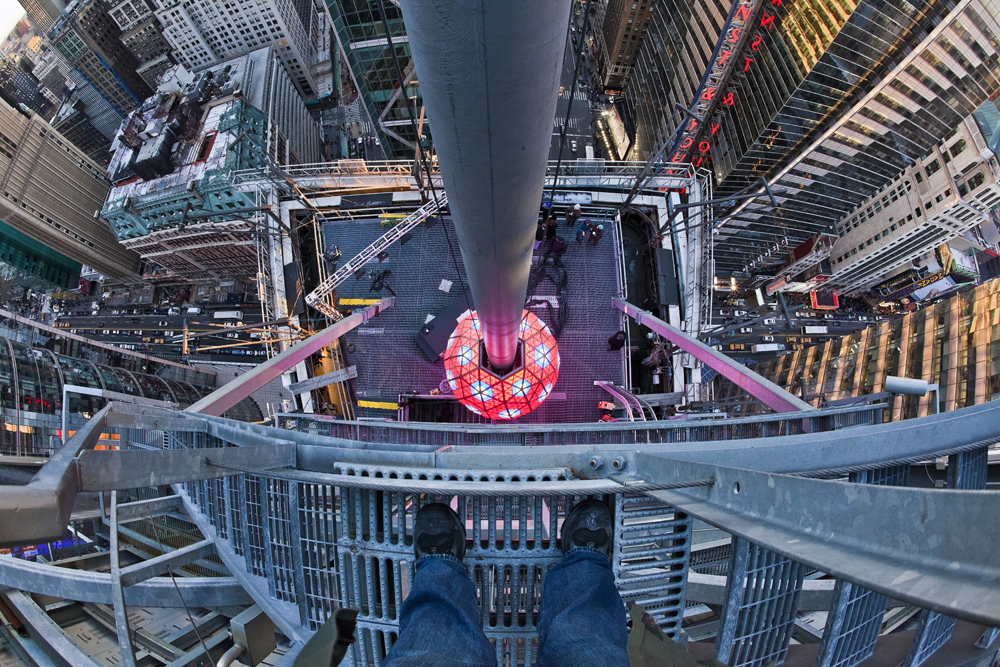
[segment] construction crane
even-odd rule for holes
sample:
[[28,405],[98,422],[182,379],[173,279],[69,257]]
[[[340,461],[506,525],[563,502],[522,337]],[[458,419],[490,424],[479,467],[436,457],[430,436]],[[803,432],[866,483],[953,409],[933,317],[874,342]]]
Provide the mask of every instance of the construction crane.
[[335,321],[342,317],[327,299],[338,286],[389,247],[427,219],[440,212],[447,202],[447,195],[442,191],[438,191],[437,196],[403,219],[356,256],[341,266],[304,299],[308,305]]

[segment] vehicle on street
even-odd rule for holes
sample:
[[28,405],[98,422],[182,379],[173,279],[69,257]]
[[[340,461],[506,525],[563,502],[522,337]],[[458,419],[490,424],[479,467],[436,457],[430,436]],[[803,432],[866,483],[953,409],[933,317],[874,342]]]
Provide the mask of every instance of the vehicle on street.
[[788,343],[793,343],[797,342],[797,337],[793,336],[789,336],[785,338],[785,342]]
[[753,331],[752,327],[741,327],[738,331],[742,334],[748,334],[753,333]]
[[761,340],[766,343],[769,343],[774,342],[774,337],[770,335],[766,335],[761,337]]
[[181,310],[177,307],[170,307],[168,310],[168,315],[179,315]]
[[720,351],[722,350],[722,346],[720,345],[716,345],[712,346],[716,351]]
[[737,310],[733,313],[738,317],[741,317],[746,315],[748,313],[744,310]]
[[802,344],[792,344],[791,347],[792,350],[801,350],[805,348],[806,347]]
[[731,311],[730,309],[722,309],[718,312],[723,316],[728,315],[732,312]]
[[576,140],[574,138],[570,143],[571,152],[576,153],[578,148],[578,144]]
[[198,307],[189,307],[186,311],[188,315],[200,315],[202,311],[202,309]]
[[799,342],[805,344],[811,344],[814,340],[810,337],[801,337]]
[[747,349],[747,345],[740,343],[732,343],[727,346],[730,351],[742,351]]
[[829,337],[819,337],[816,339],[818,344],[819,343],[824,343],[828,342],[833,339]]
[[814,325],[810,326],[808,325],[802,327],[801,333],[806,334],[828,334],[828,327],[825,325]]
[[162,320],[158,322],[158,326],[167,326],[168,324],[168,322],[164,320]]
[[786,350],[785,344],[777,343],[767,343],[763,344],[756,344],[752,346],[752,353],[774,352]]
[[764,325],[774,325],[776,324],[776,320],[775,318],[771,318],[769,319],[765,319],[763,322]]
[[213,313],[213,319],[227,319],[231,320],[242,321],[243,315],[242,311],[217,311]]

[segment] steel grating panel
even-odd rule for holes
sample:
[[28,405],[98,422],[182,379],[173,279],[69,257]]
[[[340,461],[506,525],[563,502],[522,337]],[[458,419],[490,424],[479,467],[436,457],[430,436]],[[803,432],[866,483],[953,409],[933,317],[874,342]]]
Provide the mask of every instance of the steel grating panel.
[[[882,626],[888,599],[883,595],[843,580],[838,580],[835,587],[832,603],[817,658],[816,667],[853,667],[872,654]],[[854,483],[888,486],[906,486],[909,478],[909,464],[895,465],[852,472],[848,479]]]
[[873,653],[876,641],[880,633],[887,603],[885,596],[847,581],[838,580],[834,588],[832,608],[827,620],[815,667],[853,667]]
[[727,576],[730,557],[730,543],[704,548],[696,548],[691,550],[690,569],[700,574],[723,576]]
[[950,455],[948,465],[948,488],[966,490],[986,490],[988,458],[988,447],[981,448]]
[[690,516],[668,505],[643,495],[617,494],[615,502],[615,537],[616,547],[612,564],[618,589],[624,601],[633,600],[644,608],[671,638],[676,638],[680,631],[685,604],[693,521]]
[[[546,569],[563,558],[556,538],[560,523],[577,498],[560,496],[518,497],[475,496],[428,497],[418,494],[328,488],[303,493],[300,512],[320,512],[303,523],[303,537],[317,529],[317,521],[330,525],[335,519],[329,502],[335,492],[340,506],[340,521],[333,550],[340,604],[360,609],[358,621],[362,639],[351,649],[355,666],[378,666],[397,635],[399,607],[407,595],[414,575],[412,548],[412,526],[418,508],[432,501],[449,502],[465,520],[469,541],[466,561],[484,617],[484,632],[496,647],[499,664],[533,665],[537,641],[537,616]],[[328,593],[310,586],[317,575],[310,570],[309,558],[304,558],[310,627],[318,627],[329,615]],[[319,544],[303,545],[303,551],[317,548]]]
[[805,569],[801,564],[741,538],[733,537],[722,619],[716,643],[716,658],[731,667],[762,667],[771,661],[781,663],[786,655],[795,619]]
[[863,470],[850,473],[849,477],[849,481],[853,483],[868,484],[888,486],[907,486],[909,478],[909,464],[901,464],[890,466]]
[[920,615],[913,644],[907,657],[901,667],[918,667],[946,643],[951,636],[956,624],[955,619],[924,608]]
[[[413,393],[425,396],[438,388],[445,375],[442,361],[429,362],[414,340],[429,315],[436,315],[463,295],[464,267],[460,279],[454,262],[463,267],[453,223],[447,218],[430,229],[419,225],[406,245],[395,244],[387,250],[389,256],[382,264],[375,259],[364,268],[370,273],[359,280],[352,278],[337,288],[336,299],[370,299],[388,295],[388,291],[372,291],[372,273],[389,270],[388,284],[398,297],[393,307],[368,324],[344,336],[348,348],[346,364],[357,364],[358,376],[353,382],[362,400],[396,402],[400,394]],[[607,338],[621,328],[620,314],[611,308],[611,299],[616,295],[616,269],[614,248],[608,236],[598,246],[572,242],[573,231],[561,223],[558,233],[571,242],[563,258],[567,279],[566,303],[568,319],[558,340],[561,360],[560,375],[551,398],[527,416],[503,423],[538,423],[593,422],[600,417],[596,404],[603,399],[602,390],[592,384],[596,378],[623,384],[620,352],[607,352]],[[378,219],[324,222],[322,230],[325,247],[338,246],[346,259],[354,256],[385,231]],[[553,280],[542,279],[533,297],[556,298],[558,290]],[[529,308],[551,328],[553,323],[546,300]],[[359,416],[388,416],[385,411],[361,407]],[[439,289],[442,279],[453,282],[449,292]],[[456,259],[452,258],[445,235],[446,227]],[[534,252],[533,267],[537,265],[540,253]],[[465,410],[456,402],[454,410]]]
[[[268,567],[269,587],[272,596],[279,600],[296,603],[295,566],[295,553],[299,547],[293,539],[292,521],[293,515],[290,499],[291,486],[298,483],[285,480],[262,477],[266,502],[261,506],[266,516],[268,550],[271,560]],[[295,524],[299,518],[295,515]]]

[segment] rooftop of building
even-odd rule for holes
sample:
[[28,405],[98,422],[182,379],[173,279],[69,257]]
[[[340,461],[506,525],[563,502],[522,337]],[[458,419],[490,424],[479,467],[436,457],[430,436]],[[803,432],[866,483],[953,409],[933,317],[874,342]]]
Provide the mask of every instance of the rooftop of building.
[[[118,200],[164,190],[198,180],[207,172],[225,166],[233,142],[242,139],[240,126],[225,122],[240,104],[245,103],[258,109],[264,105],[265,77],[253,75],[266,66],[271,50],[268,46],[193,75],[180,65],[172,66],[161,75],[156,92],[128,117],[112,145],[114,155],[108,168],[113,185],[109,200]],[[152,165],[148,170],[143,168],[144,160]]]

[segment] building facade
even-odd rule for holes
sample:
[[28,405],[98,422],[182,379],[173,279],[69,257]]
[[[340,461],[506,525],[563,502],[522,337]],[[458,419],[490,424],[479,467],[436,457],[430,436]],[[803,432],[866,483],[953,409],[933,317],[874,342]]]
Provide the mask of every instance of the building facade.
[[51,118],[56,108],[52,101],[42,94],[39,90],[40,81],[29,71],[25,71],[22,62],[27,63],[26,58],[20,61],[10,58],[3,58],[0,62],[0,92],[10,105],[17,107],[22,104],[34,112],[46,118]]
[[77,288],[82,264],[48,247],[0,220],[0,261],[6,264],[61,288]]
[[[140,64],[136,70],[151,89],[156,87],[158,77],[172,62],[170,45],[163,35],[158,22],[154,16],[152,6],[145,0],[126,0],[115,5],[109,14],[122,31],[121,40],[123,44],[136,58]],[[156,65],[148,66],[155,61]]]
[[65,105],[51,121],[52,127],[90,158],[100,164],[106,164],[110,157],[111,142],[94,126],[85,110],[85,105],[81,100],[74,105]]
[[[862,290],[893,275],[898,270],[909,270],[914,260],[943,243],[959,238],[962,244],[968,245],[982,239],[982,248],[990,237],[995,245],[998,234],[991,213],[1000,203],[1000,167],[995,154],[987,146],[996,124],[982,128],[975,117],[969,116],[940,142],[892,181],[837,222],[838,240],[831,253],[832,275],[826,284],[846,293]],[[987,100],[992,109],[996,118],[996,105]],[[974,232],[969,240],[963,237],[968,232]]]
[[108,179],[103,169],[36,115],[28,117],[4,103],[0,103],[0,183],[2,190],[0,201],[0,218],[4,223],[56,252],[73,260],[94,268],[107,276],[130,280],[138,278],[139,256],[121,246],[106,223],[94,214],[100,210],[108,190]]
[[[886,377],[893,376],[922,379],[940,386],[940,411],[949,411],[1000,399],[1000,280],[994,280],[899,318],[868,327],[856,333],[754,365],[753,370],[800,396],[803,390],[811,403],[818,406],[822,398],[828,401],[877,393],[884,390]],[[894,421],[934,414],[933,393],[925,396],[901,396],[890,399],[887,417]],[[725,380],[716,379],[717,398],[734,397],[744,392]]]
[[310,1],[274,0],[234,0],[230,2],[196,2],[192,0],[156,0],[155,14],[162,27],[163,35],[173,48],[174,58],[189,70],[196,72],[263,47],[273,47],[302,98],[306,101],[316,99],[318,87],[314,71],[318,60],[328,59],[329,54],[318,53],[314,46],[319,31],[323,30],[326,20]]
[[38,31],[43,33],[51,29],[55,22],[59,17],[66,4],[63,0],[19,0],[27,15],[30,22]]
[[604,89],[622,90],[626,85],[633,65],[637,57],[647,29],[653,16],[655,0],[608,0],[606,4],[601,3],[603,18],[598,28],[601,34],[599,60],[601,78]]
[[[775,269],[772,261],[752,262],[766,247],[786,237],[793,244],[814,234],[834,230],[837,221],[924,156],[1000,87],[998,7],[978,0],[956,6],[939,2],[872,6],[861,1],[819,55],[806,61],[815,63],[794,89],[788,87],[784,105],[764,104],[765,90],[782,87],[770,68],[758,75],[755,63],[745,75],[738,73],[721,95],[733,94],[736,103],[712,119],[718,130],[708,141],[722,198],[767,177],[778,207],[763,197],[727,211],[734,216],[720,227],[715,250],[716,265],[722,270],[751,270],[767,277]],[[787,34],[792,3],[785,3],[775,17],[773,35]],[[760,49],[781,47],[787,54],[792,43],[788,39],[769,41],[765,35]]]
[[[662,0],[647,4],[649,12],[645,39],[635,41],[639,46],[622,101],[617,105],[633,145],[630,155],[644,160],[654,148],[662,132],[673,133],[683,118],[676,112],[676,106],[690,107],[723,29],[732,3],[726,0]],[[606,51],[617,56],[614,44],[607,44]]]
[[74,0],[53,27],[49,34],[52,44],[67,61],[73,67],[119,112],[123,114],[137,107],[141,101],[150,95],[152,90],[136,71],[140,63],[121,41],[121,30],[109,13],[110,7],[104,0]]
[[[401,12],[398,6],[392,3],[385,5],[385,16],[390,34],[387,39],[381,16],[376,6],[354,0],[327,0],[327,6],[331,15],[339,46],[348,63],[353,85],[389,159],[412,159],[415,153],[415,137],[408,105],[416,118],[422,105],[422,99]],[[403,73],[403,88],[399,84],[393,54]],[[423,134],[429,136],[428,127],[431,121],[425,121]],[[363,117],[350,120],[363,121]]]

